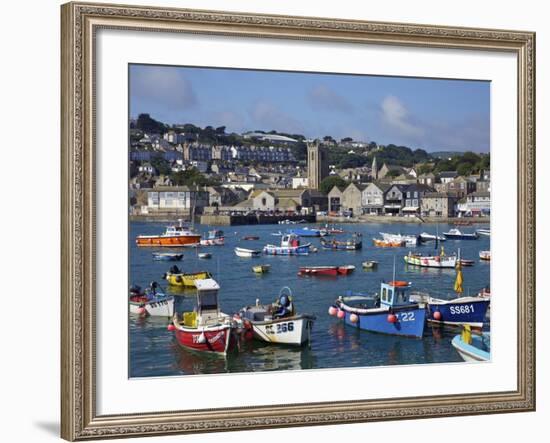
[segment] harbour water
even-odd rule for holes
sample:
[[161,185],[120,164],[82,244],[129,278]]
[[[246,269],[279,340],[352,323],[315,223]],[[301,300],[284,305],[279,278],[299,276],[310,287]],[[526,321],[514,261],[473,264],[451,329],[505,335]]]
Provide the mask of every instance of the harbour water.
[[[396,279],[410,281],[413,289],[451,299],[456,272],[452,269],[444,270],[414,267],[404,263],[403,256],[412,250],[426,255],[435,253],[433,241],[414,248],[378,248],[372,245],[372,237],[380,237],[379,232],[410,234],[445,232],[454,226],[447,225],[399,223],[385,224],[343,224],[346,233],[334,236],[341,240],[355,232],[362,233],[363,249],[356,251],[334,251],[322,249],[318,238],[304,239],[318,248],[319,252],[297,257],[269,256],[263,255],[259,258],[239,258],[233,253],[236,246],[261,249],[268,243],[277,244],[281,239],[272,232],[285,231],[293,226],[266,225],[222,227],[226,236],[224,246],[200,247],[200,251],[212,252],[211,260],[199,259],[195,248],[181,248],[185,258],[176,264],[186,272],[208,270],[220,285],[219,299],[222,311],[231,314],[259,299],[263,303],[273,302],[283,287],[290,286],[298,312],[316,315],[310,347],[299,348],[264,344],[255,341],[242,346],[239,353],[223,357],[181,349],[167,328],[170,319],[129,315],[130,377],[139,377],[285,370],[458,362],[462,360],[450,343],[456,332],[427,327],[423,339],[405,338],[375,334],[349,327],[327,313],[328,308],[335,299],[349,290],[370,294],[378,291],[382,280],[392,280],[394,256],[396,265]],[[140,234],[157,234],[163,232],[166,224],[158,222],[131,222],[129,232],[130,284],[146,286],[152,281],[158,281],[167,293],[176,295],[176,311],[192,310],[195,300],[194,290],[178,291],[168,286],[161,276],[175,263],[152,261],[152,252],[160,250],[153,248],[137,248],[134,238]],[[490,284],[490,263],[478,260],[479,250],[490,250],[490,237],[480,236],[479,240],[448,240],[442,243],[448,255],[460,250],[462,258],[475,260],[474,267],[463,267],[464,295],[473,295]],[[299,266],[331,265],[352,265],[357,268],[350,276],[328,277],[301,277],[297,274]],[[250,269],[257,264],[271,264],[270,273],[256,275]],[[361,263],[366,260],[379,261],[378,270],[362,270]],[[472,232],[477,228],[488,228],[488,224],[478,225],[459,228],[464,232]],[[197,225],[196,230],[203,233],[214,227]],[[244,241],[242,236],[257,235],[260,240]]]

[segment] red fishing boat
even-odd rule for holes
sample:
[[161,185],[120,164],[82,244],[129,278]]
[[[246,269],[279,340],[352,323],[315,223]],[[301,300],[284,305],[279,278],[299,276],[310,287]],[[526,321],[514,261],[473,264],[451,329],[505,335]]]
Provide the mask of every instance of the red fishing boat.
[[298,274],[300,276],[334,276],[338,275],[338,266],[311,266],[309,267],[300,267]]
[[205,279],[194,282],[197,288],[197,304],[194,310],[190,312],[184,312],[180,320],[175,316],[169,328],[175,332],[176,339],[181,346],[194,350],[226,354],[236,349],[238,340],[238,325],[233,318],[221,312],[218,303],[218,292],[220,287],[214,279]]

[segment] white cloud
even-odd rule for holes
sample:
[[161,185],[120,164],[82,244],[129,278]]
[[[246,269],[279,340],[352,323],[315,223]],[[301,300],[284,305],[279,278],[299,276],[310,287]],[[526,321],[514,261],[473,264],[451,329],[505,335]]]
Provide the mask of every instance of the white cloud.
[[333,90],[327,86],[322,84],[317,86],[308,92],[307,97],[310,104],[313,108],[320,108],[332,111],[349,113],[354,111],[353,105],[344,97],[338,94]]
[[163,107],[172,110],[198,106],[198,100],[194,91],[192,83],[184,76],[182,72],[171,67],[151,66],[137,66],[132,68],[130,80],[131,92],[131,96],[137,98],[147,101],[150,104]]
[[424,136],[425,130],[418,125],[414,124],[405,105],[395,96],[389,95],[384,98],[381,104],[382,116],[383,121],[396,131],[398,131],[398,135],[406,136],[419,137]]

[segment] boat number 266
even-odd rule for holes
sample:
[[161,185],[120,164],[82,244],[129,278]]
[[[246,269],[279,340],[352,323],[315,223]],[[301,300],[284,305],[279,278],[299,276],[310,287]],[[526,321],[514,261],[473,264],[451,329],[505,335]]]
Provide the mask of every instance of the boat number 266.
[[279,323],[272,325],[267,325],[266,328],[266,333],[269,334],[279,334],[288,332],[292,332],[294,330],[294,326],[293,322],[289,322],[287,323]]

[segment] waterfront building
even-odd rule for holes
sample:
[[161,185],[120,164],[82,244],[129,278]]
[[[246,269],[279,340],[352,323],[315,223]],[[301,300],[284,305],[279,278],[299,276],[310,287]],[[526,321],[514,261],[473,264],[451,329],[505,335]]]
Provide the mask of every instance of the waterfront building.
[[308,187],[311,189],[319,189],[320,182],[329,175],[328,158],[328,154],[325,148],[321,147],[318,142],[307,144],[307,154],[308,176]]
[[362,193],[362,210],[364,214],[371,215],[382,215],[384,212],[384,195],[390,186],[388,184],[372,182],[366,186]]
[[410,215],[419,214],[421,209],[421,201],[423,197],[426,193],[432,193],[435,191],[432,187],[422,184],[413,184],[408,186],[405,192],[405,205],[402,210],[403,213]]
[[462,215],[469,216],[490,216],[490,211],[491,203],[490,192],[483,191],[478,193],[477,191],[468,195],[460,202],[458,206],[458,210]]
[[421,199],[420,206],[421,215],[435,217],[455,217],[455,208],[458,197],[454,194],[446,192],[425,192]]
[[408,187],[407,185],[393,184],[388,189],[385,194],[384,199],[384,213],[390,215],[400,215],[405,204],[405,193]]
[[163,187],[157,187],[147,192],[147,207],[148,213],[169,213],[173,214],[179,211],[183,214],[189,214],[195,208],[197,213],[202,212],[202,209],[209,204],[209,196],[207,191],[190,188],[186,186],[174,187],[176,186],[165,186]]
[[333,186],[333,188],[329,191],[328,196],[328,209],[329,213],[338,213],[341,211],[343,196],[343,192],[345,188],[341,188],[337,186]]
[[350,212],[353,216],[357,216],[362,214],[363,192],[367,186],[354,183],[350,183],[342,193],[342,209]]

